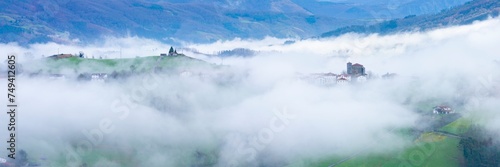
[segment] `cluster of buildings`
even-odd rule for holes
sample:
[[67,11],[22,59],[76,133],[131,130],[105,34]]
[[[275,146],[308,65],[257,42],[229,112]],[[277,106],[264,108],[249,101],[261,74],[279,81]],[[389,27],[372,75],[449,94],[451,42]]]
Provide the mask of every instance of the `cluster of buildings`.
[[355,64],[350,63],[352,62],[348,62],[347,65],[347,71],[341,74],[329,73],[316,73],[308,75],[303,76],[299,77],[303,80],[305,80],[314,84],[325,86],[342,85],[346,85],[350,83],[363,83],[367,81],[367,76],[365,67],[362,65],[357,63]]
[[49,56],[46,58],[53,59],[62,59],[66,58],[75,57],[84,58],[84,54],[83,52],[79,52],[79,54],[73,54],[75,55],[69,54],[57,54],[50,56]]
[[[46,57],[49,59],[63,59],[73,57],[85,58],[85,56],[83,52],[79,52],[79,54],[57,54],[50,56]],[[169,53],[161,53],[160,55],[161,57],[174,56],[180,56],[184,54],[179,54],[176,49],[175,49],[171,46],[168,52]],[[101,55],[100,59],[104,58]],[[121,53],[120,51],[120,55],[121,57]],[[93,56],[92,57],[93,59]]]
[[[108,80],[108,74],[106,73],[83,73],[78,75],[76,79],[80,81],[89,81],[104,82]],[[44,75],[39,73],[32,73],[34,74],[29,75],[33,77],[42,75],[52,80],[65,80],[69,77],[63,74],[56,74],[58,73],[52,74],[48,74]],[[73,57],[77,57],[84,58],[84,54],[85,53],[81,52],[78,54],[73,54],[75,55],[69,54],[57,54],[50,56],[46,57],[49,59],[63,59]],[[170,47],[168,54],[164,53],[160,54],[161,57],[172,56],[179,56],[183,54],[176,53],[178,52],[172,47]],[[112,74],[109,77],[117,77]],[[180,75],[184,75],[186,74],[182,74]]]
[[46,58],[56,59],[60,59],[72,57],[74,56],[71,54],[55,54],[57,55],[53,55]]
[[[342,72],[342,74],[328,73],[316,73],[305,75],[298,76],[300,79],[316,85],[322,86],[326,86],[345,85],[356,83],[363,83],[367,81],[368,77],[365,67],[361,64],[348,62],[347,65],[346,71]],[[450,106],[446,105],[437,105],[432,110],[433,114],[454,114],[455,112]],[[387,73],[382,75],[382,79],[391,79],[397,77],[397,73]]]
[[455,113],[453,109],[450,107],[446,105],[437,105],[439,106],[435,106],[433,109],[433,113],[436,114],[450,114]]

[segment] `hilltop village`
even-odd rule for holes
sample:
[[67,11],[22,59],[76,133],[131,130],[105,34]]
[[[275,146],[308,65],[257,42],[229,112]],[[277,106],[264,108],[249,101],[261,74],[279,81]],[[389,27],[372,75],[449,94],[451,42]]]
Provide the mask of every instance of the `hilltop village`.
[[[73,57],[84,58],[88,58],[90,57],[86,57],[84,53],[83,52],[79,52],[79,54],[57,54],[50,56],[49,56],[45,58],[52,59],[61,59]],[[184,54],[180,54],[176,52],[178,51],[171,46],[167,55],[167,53],[162,53],[161,52],[160,57],[175,56],[185,56]],[[99,59],[103,59],[102,55],[101,57],[100,55]],[[95,59],[93,55],[91,59]]]
[[55,81],[75,81],[83,83],[88,82],[95,83],[121,82],[131,78],[135,78],[153,74],[163,77],[195,78],[204,81],[208,81],[223,85],[232,83],[244,78],[245,75],[237,75],[230,70],[227,70],[228,66],[220,65],[193,58],[177,52],[178,51],[171,46],[167,53],[160,53],[156,56],[149,56],[130,58],[123,58],[109,59],[101,57],[97,58],[88,58],[81,52],[78,54],[58,54],[42,58],[42,59],[26,63],[26,67],[22,75],[33,78],[45,79]]
[[[171,58],[187,57],[183,54],[179,54],[172,46],[167,53],[162,53],[158,56],[148,57],[152,59],[146,66],[150,66],[150,70],[146,71],[137,69],[137,64],[133,64],[128,68],[124,70],[119,70],[108,73],[97,70],[91,73],[87,72],[83,72],[66,74],[49,72],[32,72],[27,74],[31,77],[36,77],[47,78],[51,80],[75,80],[81,82],[96,82],[100,83],[111,82],[135,76],[140,76],[148,72],[158,73],[186,78],[191,77],[197,78],[203,80],[210,80],[225,84],[243,77],[241,76],[236,76],[232,73],[214,70],[216,71],[207,70],[201,71],[191,68],[183,67],[179,69],[162,69],[163,67],[159,66],[157,62]],[[338,74],[330,72],[326,73],[315,73],[303,75],[299,75],[298,79],[315,85],[327,87],[348,85],[355,84],[363,84],[376,77],[370,75],[370,74],[363,64],[347,62],[345,70]],[[46,60],[62,60],[69,59],[80,60],[87,59],[81,51],[80,54],[59,54],[47,57]],[[446,114],[453,114],[454,110],[449,106],[444,103],[432,108],[432,113],[437,115]],[[397,74],[393,73],[387,73],[381,76],[382,79],[391,79],[397,77]]]
[[[316,85],[324,86],[345,85],[355,83],[363,83],[367,81],[371,76],[366,73],[365,67],[361,64],[348,62],[346,67],[346,71],[345,71],[340,74],[330,73],[316,73],[305,75],[298,76],[300,79]],[[388,73],[382,76],[384,78],[391,78],[397,75],[393,73]]]
[[[87,72],[83,72],[76,74],[76,79],[79,81],[89,81],[104,82],[110,79],[115,79],[124,78],[140,73],[145,72],[144,69],[141,71],[137,69],[136,65],[132,64],[128,69],[119,71],[115,71],[110,73],[102,72],[95,72],[91,73]],[[33,72],[27,74],[31,77],[37,77],[48,78],[52,80],[65,80],[71,78],[75,78],[74,74],[66,74],[43,71]],[[163,68],[158,65],[158,61],[160,61],[168,57],[172,58],[175,57],[185,57],[185,55],[179,53],[171,46],[168,53],[161,53],[156,61],[156,64],[152,64],[154,72],[161,72]],[[50,56],[46,57],[45,60],[53,60],[55,61],[68,59],[73,58],[84,60],[85,59],[96,59],[93,55],[91,58],[85,56],[83,52],[78,53],[80,54],[57,54]],[[101,56],[97,59],[101,60],[112,60],[110,59],[106,59]]]
[[[361,84],[366,82],[374,77],[367,74],[366,69],[362,64],[356,63],[354,64],[349,61],[346,65],[346,70],[340,74],[330,73],[332,72],[326,73],[315,73],[304,75],[298,75],[299,80],[301,80],[311,84],[323,87],[339,86],[343,86],[353,84]],[[432,108],[432,114],[435,115],[449,115],[447,114],[454,115],[456,112],[452,107],[446,103],[442,103]],[[381,79],[392,79],[398,76],[396,73],[387,73],[383,75],[382,74]]]
[[[346,70],[339,74],[330,72],[326,73],[315,73],[297,76],[299,79],[316,85],[323,86],[346,85],[350,84],[365,83],[374,76],[368,75],[365,66],[361,64],[348,62],[346,65]],[[91,81],[104,82],[110,79],[126,78],[132,75],[133,72],[139,72],[134,65],[130,65],[130,68],[124,71],[116,71],[109,73],[104,72],[82,73],[78,74],[76,78],[79,81]],[[187,77],[200,76],[200,78],[210,78],[208,72],[197,72],[186,69],[187,70],[177,71],[177,75],[183,77]],[[46,59],[59,60],[61,59],[74,58],[90,59],[81,52],[78,54],[58,54],[47,57]],[[31,76],[45,76],[51,79],[60,80],[64,80],[72,76],[58,73],[42,73],[37,72],[29,74]],[[160,61],[165,58],[172,57],[181,57],[186,55],[180,54],[171,46],[167,53],[161,53],[157,61]],[[394,73],[388,73],[382,76],[383,79],[389,79],[398,76]],[[161,72],[163,67],[158,67],[157,65],[152,66],[157,66],[152,69],[156,72]],[[97,59],[103,59],[101,56]]]

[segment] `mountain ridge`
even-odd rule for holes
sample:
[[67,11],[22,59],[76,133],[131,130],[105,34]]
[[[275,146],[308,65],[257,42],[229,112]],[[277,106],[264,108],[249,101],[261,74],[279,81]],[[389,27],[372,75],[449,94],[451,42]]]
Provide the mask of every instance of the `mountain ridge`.
[[386,21],[379,23],[363,26],[365,25],[356,25],[344,27],[321,34],[321,37],[328,37],[337,36],[349,33],[355,33],[368,34],[373,33],[386,34],[402,32],[421,31],[452,26],[469,24],[475,21],[479,21],[484,20],[490,17],[498,17],[500,13],[500,1],[494,0],[474,0],[460,6],[431,15],[424,15],[420,16],[410,15],[403,18]]
[[[362,0],[352,0],[352,2],[337,2],[294,0],[240,0],[236,1],[222,0],[136,0],[126,1],[112,0],[106,1],[64,0],[6,0],[0,2],[0,43],[15,42],[23,44],[52,41],[60,43],[89,43],[100,41],[103,36],[136,36],[155,39],[165,42],[173,42],[178,40],[194,42],[211,42],[219,40],[238,38],[263,38],[267,36],[282,37],[305,38],[314,36],[333,29],[351,25],[365,24],[375,19],[386,18],[397,18],[404,14],[399,11],[410,3],[398,4],[393,4],[388,0],[375,3]],[[458,0],[447,4],[447,0],[435,0],[437,5],[436,9],[448,8],[457,4],[469,0]],[[424,8],[420,11],[409,11],[413,13],[433,12]],[[408,2],[425,2],[430,0],[408,0]],[[325,6],[325,8],[315,9],[319,6]]]

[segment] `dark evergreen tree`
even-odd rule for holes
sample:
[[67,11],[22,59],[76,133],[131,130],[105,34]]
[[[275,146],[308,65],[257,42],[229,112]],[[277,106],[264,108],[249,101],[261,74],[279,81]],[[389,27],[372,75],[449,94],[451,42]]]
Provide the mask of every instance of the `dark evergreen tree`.
[[169,50],[169,54],[171,54],[175,52],[172,46],[171,46]]

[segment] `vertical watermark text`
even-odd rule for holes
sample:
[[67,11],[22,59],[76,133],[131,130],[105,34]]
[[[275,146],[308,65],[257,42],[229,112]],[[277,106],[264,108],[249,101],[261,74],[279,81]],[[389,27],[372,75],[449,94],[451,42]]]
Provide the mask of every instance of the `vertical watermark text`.
[[17,110],[16,97],[16,56],[12,55],[9,55],[7,60],[7,99],[8,101],[6,107],[7,107],[6,112],[7,115],[9,120],[7,126],[8,134],[9,132],[7,143],[8,157],[15,160],[16,148],[16,114]]

